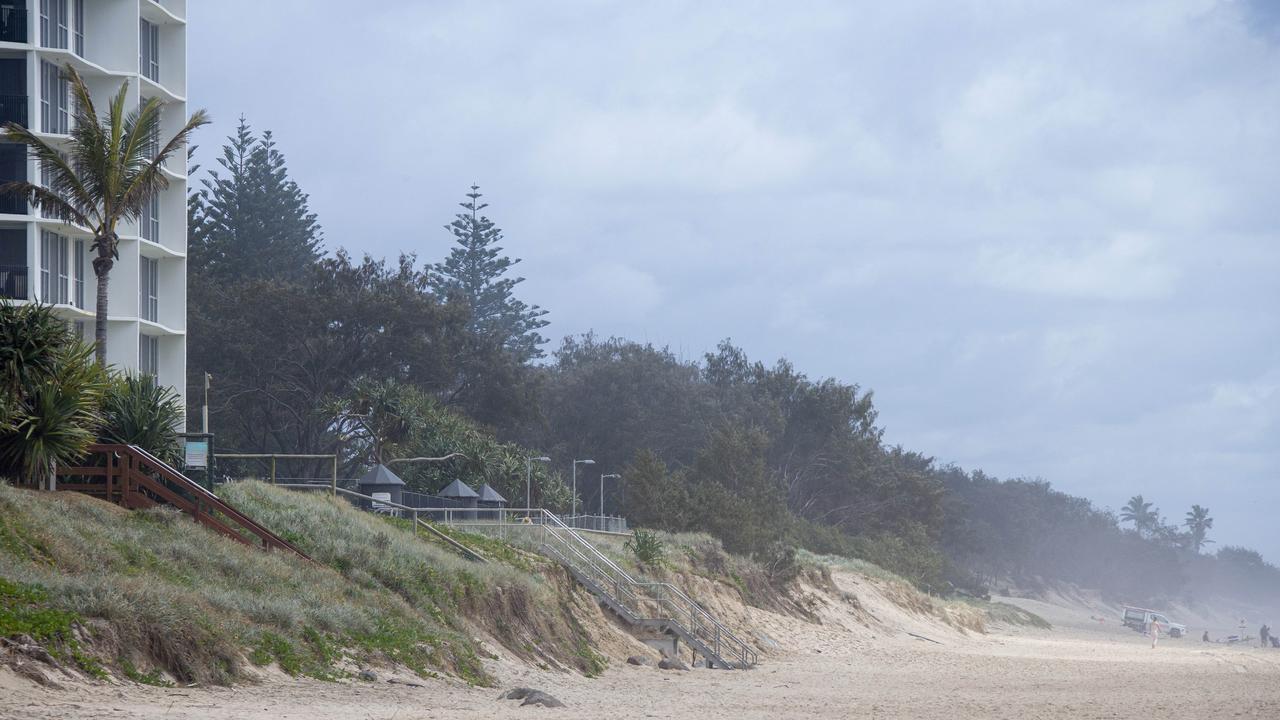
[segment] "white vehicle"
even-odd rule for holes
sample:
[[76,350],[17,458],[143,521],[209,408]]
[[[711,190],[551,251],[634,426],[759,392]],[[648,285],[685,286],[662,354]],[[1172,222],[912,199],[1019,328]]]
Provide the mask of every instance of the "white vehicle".
[[1187,632],[1187,625],[1173,622],[1164,614],[1150,609],[1131,607],[1125,607],[1122,623],[1138,632],[1146,633],[1153,622],[1156,623],[1161,634],[1174,638],[1179,638],[1185,636]]

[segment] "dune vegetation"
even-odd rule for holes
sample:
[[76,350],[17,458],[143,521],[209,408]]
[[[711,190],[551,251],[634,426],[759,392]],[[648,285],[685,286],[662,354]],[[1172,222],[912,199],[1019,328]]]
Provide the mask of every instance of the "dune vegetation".
[[131,512],[75,493],[47,494],[0,485],[0,637],[30,636],[65,665],[91,675],[110,673],[153,682],[227,683],[253,676],[252,667],[274,664],[285,672],[330,679],[350,675],[363,666],[393,663],[427,676],[442,672],[478,684],[490,683],[479,659],[484,649],[469,630],[480,626],[518,655],[596,673],[604,661],[588,651],[590,638],[572,616],[571,582],[558,570],[526,573],[502,564],[474,565],[413,536],[409,531],[329,498],[304,496],[253,482],[222,488],[231,501],[278,530],[315,559],[314,563],[280,553],[269,553],[217,536],[167,508]]

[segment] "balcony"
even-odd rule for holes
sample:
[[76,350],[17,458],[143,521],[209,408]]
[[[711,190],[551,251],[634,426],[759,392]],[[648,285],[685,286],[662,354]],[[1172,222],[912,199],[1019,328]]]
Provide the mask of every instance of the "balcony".
[[28,300],[28,275],[29,269],[24,265],[0,265],[0,299],[21,300]]
[[[0,185],[14,181],[26,181],[27,150],[25,145],[15,143],[3,142],[0,146]],[[0,214],[12,214],[23,215],[27,214],[27,203],[25,197],[14,193],[0,193]]]
[[24,127],[28,126],[28,97],[24,95],[0,95],[0,124],[11,122],[16,123]]
[[8,2],[0,2],[0,42],[27,43],[27,10],[18,3],[10,1]]

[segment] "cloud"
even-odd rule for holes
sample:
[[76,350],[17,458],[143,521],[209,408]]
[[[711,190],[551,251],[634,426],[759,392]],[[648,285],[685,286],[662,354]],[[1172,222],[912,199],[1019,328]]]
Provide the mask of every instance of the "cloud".
[[588,109],[569,115],[542,143],[531,159],[548,176],[568,185],[613,191],[641,188],[706,194],[785,186],[798,180],[810,165],[813,153],[807,142],[764,126],[756,116],[730,104],[720,104],[701,110],[653,107],[621,110]]
[[[596,329],[700,352],[728,335],[765,362],[784,354],[812,376],[834,376],[874,390],[889,441],[1003,476],[1036,475],[1114,506],[1138,491],[1155,497],[1166,511],[1197,501],[1222,511],[1218,542],[1255,542],[1280,559],[1280,542],[1265,508],[1280,505],[1276,364],[1280,354],[1280,229],[1276,148],[1280,147],[1280,14],[1270,0],[1177,0],[948,3],[914,0],[858,6],[836,0],[803,3],[429,3],[389,0],[354,16],[338,1],[191,3],[189,38],[192,106],[208,107],[221,124],[199,138],[204,165],[242,110],[258,128],[270,127],[326,230],[327,243],[385,256],[409,249],[428,261],[447,251],[446,224],[467,184],[480,182],[512,256],[522,257],[520,297],[550,310],[550,337]],[[282,48],[299,69],[282,84],[261,70],[278,64]],[[362,53],[332,52],[360,37]]]
[[995,287],[1029,293],[1055,295],[1073,298],[1111,300],[1159,299],[1173,294],[1179,275],[1178,269],[1160,252],[1160,244],[1146,236],[1120,232],[1105,242],[1089,244],[1074,250],[1051,246],[1036,250],[1013,247],[983,246],[979,252],[974,273],[978,282],[990,284]]

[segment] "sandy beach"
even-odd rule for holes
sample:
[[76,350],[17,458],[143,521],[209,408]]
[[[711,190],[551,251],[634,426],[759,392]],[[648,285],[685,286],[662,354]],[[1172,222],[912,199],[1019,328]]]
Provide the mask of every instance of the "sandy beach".
[[[1202,643],[1199,639],[1165,640],[1153,651],[1147,639],[1112,622],[1097,622],[1084,607],[1021,601],[1054,622],[1054,630],[996,627],[985,634],[968,633],[899,607],[875,591],[866,578],[836,574],[840,588],[857,594],[857,607],[838,601],[825,602],[818,625],[751,609],[754,627],[780,644],[756,669],[747,672],[697,670],[682,672],[632,666],[613,658],[601,678],[541,670],[501,657],[489,663],[500,687],[472,688],[456,682],[419,679],[386,671],[374,682],[325,682],[278,677],[235,688],[158,688],[134,685],[73,685],[60,690],[41,689],[7,674],[0,676],[0,717],[33,720],[64,718],[370,719],[550,717],[725,718],[744,720],[811,717],[834,718],[1247,718],[1280,716],[1280,651]],[[566,703],[564,708],[521,707],[518,702],[497,699],[502,690],[520,685],[544,690]],[[421,683],[419,688],[387,679]]]

